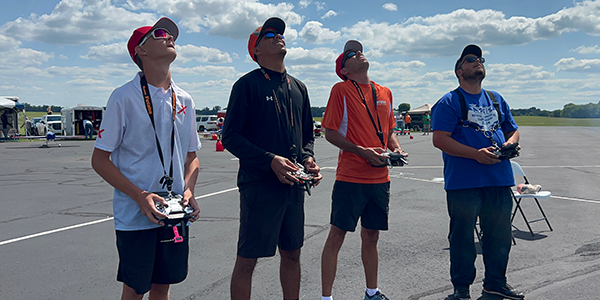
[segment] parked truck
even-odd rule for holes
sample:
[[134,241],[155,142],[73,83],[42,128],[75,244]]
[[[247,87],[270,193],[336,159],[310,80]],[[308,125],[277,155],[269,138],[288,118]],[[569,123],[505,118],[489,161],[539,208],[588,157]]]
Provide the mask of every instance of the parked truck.
[[80,135],[85,135],[85,131],[83,122],[87,119],[93,123],[94,133],[92,134],[97,135],[98,130],[104,114],[104,110],[103,107],[97,106],[88,106],[80,104],[78,106],[67,108],[63,108],[61,111],[61,118],[63,131],[63,135],[71,136]]

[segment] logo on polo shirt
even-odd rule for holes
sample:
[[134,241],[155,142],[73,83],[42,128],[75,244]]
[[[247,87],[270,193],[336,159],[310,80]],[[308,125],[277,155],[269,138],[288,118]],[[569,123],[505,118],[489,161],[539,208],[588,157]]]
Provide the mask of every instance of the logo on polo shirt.
[[266,96],[266,101],[273,101],[273,96]]

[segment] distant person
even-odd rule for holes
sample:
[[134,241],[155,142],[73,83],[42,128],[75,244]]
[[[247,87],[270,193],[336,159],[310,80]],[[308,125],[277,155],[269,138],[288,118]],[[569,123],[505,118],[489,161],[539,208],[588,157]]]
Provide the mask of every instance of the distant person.
[[45,136],[47,131],[46,125],[43,120],[42,122],[40,119],[40,121],[36,123],[36,126],[37,136]]
[[486,74],[481,48],[476,45],[467,45],[456,62],[454,71],[459,81],[459,87],[443,96],[432,108],[433,136],[433,145],[443,151],[445,189],[447,196],[447,205],[450,218],[450,231],[448,237],[450,246],[451,278],[455,293],[448,296],[448,300],[470,299],[470,287],[476,276],[475,262],[477,254],[474,242],[474,228],[478,219],[483,232],[482,243],[482,252],[485,269],[482,293],[516,300],[523,299],[524,295],[507,284],[506,273],[512,240],[511,223],[512,200],[511,187],[515,184],[510,160],[500,160],[493,152],[501,146],[518,143],[520,135],[507,103],[499,93],[483,90],[481,84]]
[[47,111],[47,115],[52,115],[53,113],[50,106],[49,108],[48,106]]
[[429,135],[429,133],[431,130],[431,117],[429,113],[430,112],[425,112],[423,116],[423,135]]
[[27,117],[25,117],[25,119],[23,123],[20,128],[24,128],[25,130],[25,134],[26,136],[30,136],[33,135],[32,130],[32,124],[31,120]]
[[405,127],[409,135],[411,134],[411,124],[412,120],[411,116],[407,113],[406,112],[404,119]]
[[[170,285],[184,281],[188,272],[189,234],[187,221],[183,220],[174,225],[166,225],[161,220],[168,216],[156,209],[156,203],[167,204],[158,192],[172,192],[183,196],[183,205],[189,204],[194,210],[189,221],[196,222],[200,210],[194,196],[199,164],[196,152],[201,146],[195,128],[195,104],[190,95],[175,84],[171,77],[170,66],[177,55],[174,44],[179,32],[176,24],[168,18],[162,18],[153,25],[136,28],[126,45],[130,56],[141,70],[133,80],[114,90],[108,101],[100,129],[103,133],[97,137],[92,157],[92,168],[114,188],[113,206],[117,248],[119,256],[117,280],[123,282],[122,299],[142,299],[145,293],[149,292],[149,299],[169,299]],[[140,128],[152,128],[152,130],[140,130]]]
[[[237,180],[240,194],[240,221],[236,260],[231,281],[231,300],[247,300],[251,298],[252,275],[258,258],[274,256],[278,248],[280,256],[280,278],[284,300],[299,299],[301,270],[300,265],[300,252],[304,238],[304,190],[292,173],[297,172],[300,164],[309,173],[314,174],[317,185],[321,178],[320,170],[314,160],[314,143],[311,108],[306,86],[300,81],[287,73],[284,62],[287,51],[284,39],[285,23],[280,18],[270,18],[250,35],[248,49],[250,57],[259,64],[258,68],[239,78],[232,88],[224,125],[223,146],[240,160]],[[261,115],[261,122],[252,122],[257,115]],[[282,296],[271,295],[268,299],[276,299]]]
[[83,122],[85,131],[85,139],[87,140],[89,135],[90,140],[91,139],[93,138],[93,124],[89,119],[85,119]]
[[397,119],[397,123],[399,126],[399,130],[401,135],[404,135],[405,126],[404,121],[404,117],[403,115],[399,115]]
[[390,187],[390,181],[383,153],[387,149],[397,153],[404,153],[393,130],[395,123],[391,90],[370,80],[368,73],[369,63],[363,53],[363,46],[359,41],[349,40],[345,44],[343,53],[336,59],[336,73],[343,81],[333,85],[321,126],[325,128],[325,137],[329,142],[340,149],[336,177],[332,194],[331,227],[321,256],[322,292],[322,300],[331,300],[334,280],[337,269],[338,255],[347,233],[355,231],[359,218],[361,222],[361,253],[365,276],[366,287],[364,300],[389,300],[378,288],[378,248],[379,234],[381,230],[388,230],[388,222]]
[[4,110],[1,116],[2,128],[3,137],[6,138],[8,138],[8,133],[10,124],[8,121],[8,117],[7,112],[8,111]]

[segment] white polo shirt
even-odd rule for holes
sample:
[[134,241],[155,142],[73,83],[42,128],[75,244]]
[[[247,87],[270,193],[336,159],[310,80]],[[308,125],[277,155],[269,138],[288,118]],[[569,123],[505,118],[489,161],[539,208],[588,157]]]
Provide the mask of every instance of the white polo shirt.
[[[111,160],[120,171],[134,184],[145,191],[154,192],[167,190],[158,181],[163,177],[165,170],[168,175],[171,158],[171,139],[172,125],[171,88],[175,91],[176,98],[175,139],[173,157],[173,191],[182,195],[185,186],[184,177],[184,166],[187,153],[199,150],[201,146],[195,127],[195,105],[190,95],[178,87],[172,81],[168,91],[149,85],[149,91],[152,100],[156,131],[162,150],[164,161],[164,170],[157,150],[155,134],[150,118],[146,109],[140,83],[141,71],[133,80],[114,90],[108,101],[104,117],[101,124],[95,145],[100,150],[111,152]],[[113,203],[115,229],[125,231],[142,230],[160,227],[151,222],[141,212],[136,202],[119,190],[115,189]]]

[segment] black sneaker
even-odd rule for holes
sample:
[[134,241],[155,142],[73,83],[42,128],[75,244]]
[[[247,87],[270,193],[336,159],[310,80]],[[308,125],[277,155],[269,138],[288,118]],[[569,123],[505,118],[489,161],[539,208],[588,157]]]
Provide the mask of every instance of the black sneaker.
[[445,300],[468,300],[472,298],[470,298],[469,289],[455,289],[454,292],[454,294],[448,295]]
[[484,287],[482,292],[486,294],[499,296],[510,299],[519,300],[524,299],[525,295],[521,292],[514,289],[514,288],[507,284],[504,285],[504,286],[499,289],[489,289]]

